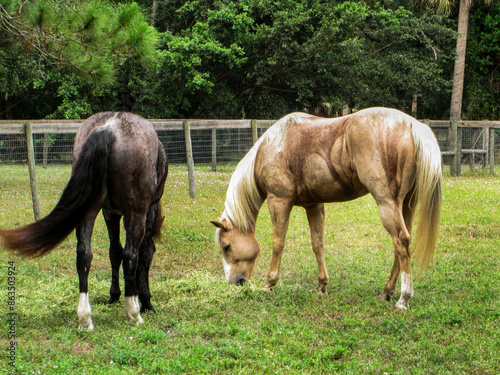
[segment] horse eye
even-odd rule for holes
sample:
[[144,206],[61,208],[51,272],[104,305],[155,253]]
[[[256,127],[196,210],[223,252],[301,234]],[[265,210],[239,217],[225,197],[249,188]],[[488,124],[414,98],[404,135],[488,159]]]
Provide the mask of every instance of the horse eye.
[[230,244],[226,244],[228,245],[223,246],[223,251],[226,253],[230,251],[231,244],[230,246]]

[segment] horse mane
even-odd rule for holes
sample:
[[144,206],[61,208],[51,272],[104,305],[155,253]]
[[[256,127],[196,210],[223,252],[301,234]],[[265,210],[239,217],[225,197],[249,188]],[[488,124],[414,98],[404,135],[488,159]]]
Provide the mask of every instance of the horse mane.
[[259,139],[238,164],[231,178],[226,195],[225,209],[220,220],[230,221],[240,232],[249,233],[254,231],[257,215],[265,199],[261,195],[255,179],[255,160],[259,149],[266,140],[264,147],[271,148],[277,154],[281,149],[282,140],[289,126],[302,118],[311,116],[304,113],[292,113],[280,119],[267,130]]

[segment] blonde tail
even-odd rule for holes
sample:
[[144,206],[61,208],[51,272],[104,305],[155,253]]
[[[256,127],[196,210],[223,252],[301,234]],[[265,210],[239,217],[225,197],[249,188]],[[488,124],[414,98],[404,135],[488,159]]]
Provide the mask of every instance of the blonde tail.
[[418,212],[418,224],[414,238],[414,255],[420,262],[421,267],[425,267],[432,263],[434,256],[440,218],[442,199],[442,173],[440,148],[434,135],[428,126],[419,122],[414,122],[412,128],[414,141],[415,143],[415,154],[417,166],[416,177],[416,201],[419,205]]

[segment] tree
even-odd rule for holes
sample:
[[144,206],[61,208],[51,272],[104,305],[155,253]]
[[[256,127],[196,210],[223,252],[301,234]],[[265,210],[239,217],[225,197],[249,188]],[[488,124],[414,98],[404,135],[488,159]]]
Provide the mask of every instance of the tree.
[[81,76],[84,80],[92,83],[94,87],[105,86],[113,82],[116,69],[125,61],[131,59],[139,64],[148,65],[156,59],[156,46],[158,37],[155,29],[146,23],[137,3],[118,4],[114,5],[105,1],[93,0],[83,0],[76,2],[57,0],[37,0],[26,2],[19,2],[15,0],[0,0],[0,73],[0,88],[7,112],[2,115],[9,118],[9,112],[17,103],[28,86],[39,80],[45,80],[49,70],[55,69]]
[[498,120],[500,117],[500,1],[487,7],[485,6],[477,6],[472,9],[471,14],[467,54],[467,75],[465,79],[464,102],[464,111],[468,119],[483,119]]
[[[9,36],[8,40],[17,42],[20,48],[9,48],[0,38],[0,91],[5,86],[9,99],[6,106],[5,95],[0,96],[0,108],[12,108],[10,114],[19,118],[64,117],[81,117],[100,110],[130,110],[151,118],[276,118],[293,111],[305,111],[328,116],[341,115],[343,107],[391,106],[409,112],[417,97],[419,118],[441,118],[449,103],[441,104],[442,92],[451,89],[451,76],[448,72],[453,61],[454,33],[449,18],[430,10],[415,13],[408,8],[408,0],[249,0],[172,0],[166,1],[136,0],[144,7],[159,35],[159,47],[153,67],[145,70],[140,63],[141,54],[116,53],[111,47],[100,59],[110,62],[114,86],[103,85],[104,80],[95,79],[83,69],[64,60],[40,59],[40,54],[26,41]],[[113,18],[106,18],[108,40],[103,45],[113,47]],[[53,54],[67,51],[64,58],[74,56],[63,46],[49,50]],[[84,6],[89,0],[76,2],[80,15],[88,14]],[[17,76],[16,80],[1,80],[3,71],[9,76]],[[67,0],[34,0],[64,4],[69,4]],[[68,28],[49,29],[53,34]],[[0,0],[1,4],[13,0]]]
[[[458,5],[459,9],[458,22],[458,35],[456,45],[456,57],[454,69],[453,82],[450,110],[450,120],[460,120],[462,113],[462,104],[465,76],[465,67],[467,43],[469,21],[470,11],[473,0],[416,0],[417,4],[436,6],[442,12],[449,13],[453,6]],[[495,0],[481,0],[486,4],[490,4]]]
[[414,93],[422,96],[422,112],[428,108],[436,108],[436,92],[452,86],[443,72],[454,48],[449,44],[453,34],[445,17],[429,12],[416,15],[396,1],[391,2],[392,7],[375,2],[355,1],[281,1],[259,0],[215,1],[178,0],[158,3],[154,24],[162,34],[162,58],[157,74],[147,85],[157,91],[156,97],[162,105],[153,108],[168,110],[171,115],[183,117],[276,118],[286,113],[298,110],[333,116],[341,113],[344,104],[358,108],[377,105],[391,106],[410,111]]

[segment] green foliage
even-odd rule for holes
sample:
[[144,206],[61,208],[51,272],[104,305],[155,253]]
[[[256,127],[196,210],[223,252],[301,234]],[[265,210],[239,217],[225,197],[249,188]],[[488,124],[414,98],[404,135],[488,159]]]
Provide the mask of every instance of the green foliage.
[[[31,118],[35,117],[84,116],[102,110],[130,110],[148,117],[165,118],[276,118],[296,110],[329,116],[339,115],[345,105],[357,109],[372,106],[390,106],[410,113],[416,97],[418,118],[447,119],[455,53],[455,20],[432,10],[415,11],[408,0],[373,1],[253,0],[185,0],[157,1],[153,19],[148,23],[146,14],[153,14],[150,1],[129,2],[36,0],[21,9],[18,1],[2,0],[2,19],[17,28],[0,27],[0,99],[1,117]],[[469,119],[496,119],[498,115],[497,59],[498,49],[497,4],[490,7],[475,6],[472,17],[464,112]],[[34,108],[33,103],[50,103],[46,108]]]
[[[155,63],[158,57],[156,48],[158,39],[157,31],[147,23],[137,3],[125,3],[115,5],[107,1],[93,0],[83,0],[76,3],[56,0],[42,0],[30,1],[25,5],[16,1],[4,0],[6,4],[0,13],[2,23],[0,27],[0,70],[3,74],[0,80],[0,85],[6,101],[12,96],[19,97],[33,94],[29,87],[37,80],[45,80],[54,71],[62,72],[70,78],[77,75],[82,78],[80,86],[95,87],[106,87],[114,82],[116,70],[123,62],[130,60],[144,68]],[[16,60],[17,66],[12,68],[11,60]],[[20,82],[9,83],[11,77],[16,79]],[[79,97],[80,102],[85,98]]]
[[500,17],[500,3],[497,2],[488,7],[480,5],[473,8],[471,16],[468,45],[465,89],[464,110],[464,118],[473,119],[496,119],[500,118]]
[[[241,117],[274,118],[295,110],[307,110],[313,112],[325,102],[334,108],[327,115],[338,114],[344,104],[356,107],[379,105],[395,106],[408,112],[414,93],[419,93],[422,97],[444,93],[449,89],[449,79],[445,78],[444,70],[452,56],[454,35],[445,18],[429,13],[415,14],[402,7],[388,8],[377,3],[296,1],[287,2],[239,0],[235,2],[213,1],[208,2],[188,1],[171,4],[164,10],[170,13],[155,23],[160,30],[165,29],[163,43],[164,59],[160,71],[161,88],[172,87],[172,91],[185,91],[172,107],[181,111],[182,116],[197,117]],[[164,103],[180,95],[168,91],[162,101]],[[430,105],[422,109],[429,112]]]

